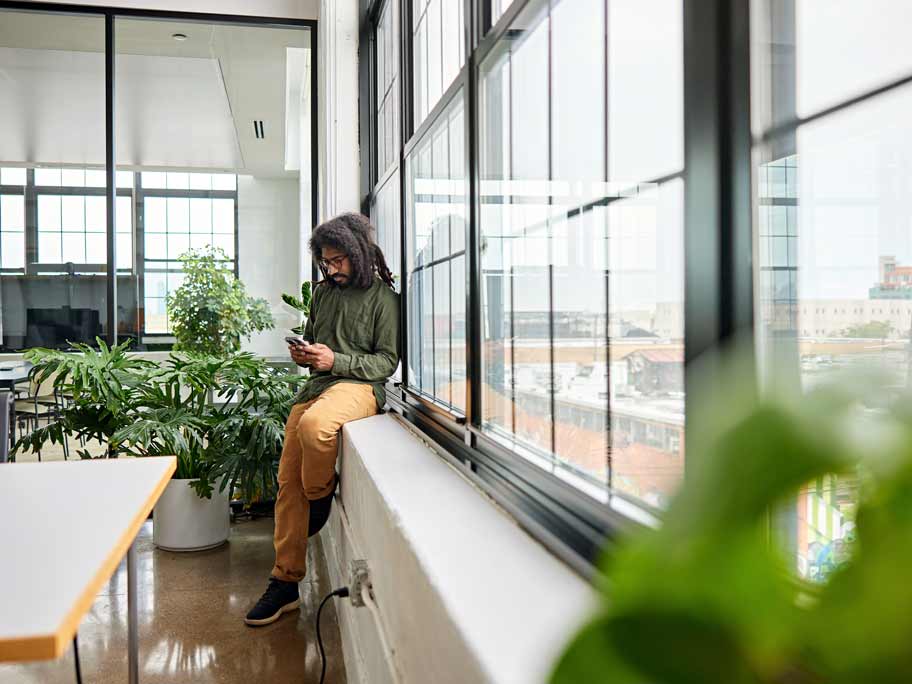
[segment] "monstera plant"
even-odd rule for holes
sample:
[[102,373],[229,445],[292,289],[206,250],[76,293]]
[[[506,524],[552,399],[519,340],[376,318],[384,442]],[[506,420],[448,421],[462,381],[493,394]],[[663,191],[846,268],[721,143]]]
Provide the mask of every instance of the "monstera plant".
[[[660,527],[632,533],[604,553],[598,586],[601,597],[593,619],[579,631],[557,663],[551,678],[553,684],[603,683],[620,684],[825,684],[895,683],[912,681],[912,543],[912,401],[889,379],[869,373],[815,387],[812,391],[754,390],[753,373],[739,370],[741,364],[726,361],[710,373],[718,381],[688,395],[695,412],[688,424],[688,473],[681,491],[665,513]],[[795,506],[795,492],[808,481],[827,474],[843,474],[859,481],[856,538],[846,561],[821,584],[801,579],[770,534],[772,514],[781,504]]]
[[[32,375],[38,383],[53,377],[58,394],[69,398],[51,423],[21,437],[13,453],[28,449],[36,451],[51,443],[63,443],[63,439],[96,440],[106,445],[105,457],[177,455],[178,466],[174,479],[188,479],[201,498],[211,496],[214,483],[238,493],[247,501],[275,497],[277,467],[284,437],[284,422],[298,385],[307,381],[307,377],[287,374],[246,353],[218,356],[172,354],[160,365],[127,354],[129,342],[109,348],[98,339],[99,350],[79,344],[69,352],[34,348],[25,355],[34,365]],[[91,459],[89,451],[83,448],[79,456]],[[217,389],[218,401],[211,399]]]

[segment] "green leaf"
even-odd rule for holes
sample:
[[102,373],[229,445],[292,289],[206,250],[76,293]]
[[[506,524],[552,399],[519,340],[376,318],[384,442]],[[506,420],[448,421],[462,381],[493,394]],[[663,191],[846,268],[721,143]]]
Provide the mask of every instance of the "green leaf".
[[549,680],[550,684],[649,684],[647,680],[633,670],[617,656],[610,638],[609,621],[608,616],[602,615],[587,624],[574,638],[557,662]]

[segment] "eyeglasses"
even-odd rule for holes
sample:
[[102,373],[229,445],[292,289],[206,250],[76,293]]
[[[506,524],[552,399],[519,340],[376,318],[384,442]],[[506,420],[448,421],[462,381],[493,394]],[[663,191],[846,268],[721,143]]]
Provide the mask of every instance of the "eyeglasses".
[[329,269],[330,265],[336,270],[339,270],[344,262],[347,258],[347,255],[342,255],[329,259],[319,259],[318,262],[322,269],[327,270]]

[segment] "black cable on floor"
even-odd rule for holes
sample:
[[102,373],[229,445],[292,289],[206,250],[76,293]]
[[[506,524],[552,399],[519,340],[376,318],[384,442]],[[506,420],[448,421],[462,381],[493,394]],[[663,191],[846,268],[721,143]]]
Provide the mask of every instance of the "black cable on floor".
[[82,684],[81,668],[78,647],[78,633],[74,635],[73,641],[73,645],[75,660],[75,666],[76,680],[77,684]]
[[325,604],[333,597],[349,597],[349,587],[343,587],[335,590],[329,594],[322,600],[317,612],[316,621],[316,631],[319,650],[322,664],[320,684],[324,683],[326,668],[326,657],[321,635],[320,627],[321,613]]

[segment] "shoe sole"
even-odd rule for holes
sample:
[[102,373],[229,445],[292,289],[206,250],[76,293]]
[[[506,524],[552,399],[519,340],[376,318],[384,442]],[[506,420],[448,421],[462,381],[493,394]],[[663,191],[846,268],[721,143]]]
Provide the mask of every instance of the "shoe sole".
[[253,619],[245,618],[245,624],[252,626],[263,626],[271,624],[277,621],[284,613],[296,610],[300,605],[300,598],[282,607],[273,615],[267,618],[257,620]]

